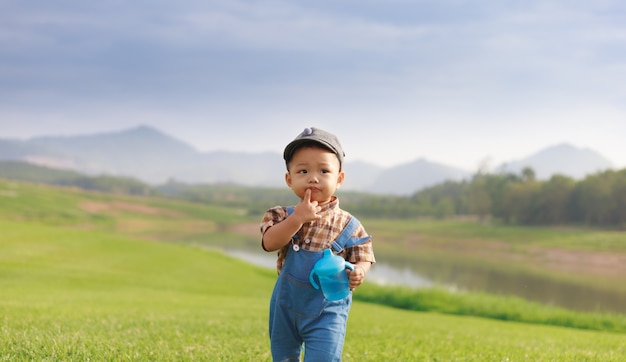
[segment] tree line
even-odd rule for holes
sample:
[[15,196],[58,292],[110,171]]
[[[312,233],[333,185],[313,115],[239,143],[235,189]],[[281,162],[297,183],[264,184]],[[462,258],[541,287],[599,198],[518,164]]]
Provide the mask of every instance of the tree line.
[[[626,170],[610,170],[590,175],[580,181],[561,175],[555,175],[544,181],[537,180],[532,168],[524,168],[520,174],[507,173],[493,174],[479,171],[469,179],[460,181],[448,181],[419,190],[409,196],[381,195],[358,192],[340,191],[341,206],[359,217],[382,218],[414,218],[425,217],[442,218],[464,216],[468,215],[499,220],[509,224],[528,225],[561,225],[570,224],[618,228],[626,228]],[[184,199],[189,201],[241,208],[253,216],[260,216],[269,208],[276,205],[292,205],[298,202],[291,190],[284,188],[259,188],[230,184],[187,184],[173,180],[161,185],[148,185],[136,179],[103,175],[89,176],[72,171],[52,169],[20,162],[0,161],[0,177],[74,187],[88,190],[146,196],[164,196]]]
[[[426,217],[439,218],[470,216],[500,220],[506,223],[522,225],[565,225],[570,224],[605,227],[626,227],[626,169],[615,171],[611,170],[591,175],[579,181],[563,175],[555,175],[544,181],[537,180],[532,168],[525,168],[519,175],[510,173],[495,174],[479,172],[469,179],[460,181],[448,181],[420,190],[409,196],[382,195],[345,191],[339,192],[342,207],[359,217],[401,219]],[[298,201],[290,190],[273,188],[253,188],[235,185],[191,185],[171,182],[159,188],[167,195],[181,197],[192,201],[246,208],[251,216],[259,216],[272,206],[294,204]]]
[[0,177],[9,179],[46,184],[79,188],[83,190],[145,196],[158,194],[158,190],[140,181],[130,177],[124,177],[105,175],[85,175],[74,171],[58,169],[35,165],[20,161],[0,160]]
[[549,180],[538,181],[532,168],[526,168],[518,175],[509,173],[501,174],[477,173],[471,179],[457,182],[449,181],[421,190],[406,198],[375,197],[358,205],[358,213],[365,216],[378,217],[382,216],[398,218],[417,217],[423,216],[441,218],[463,215],[475,215],[481,218],[491,217],[510,224],[531,225],[551,225],[574,224],[607,227],[626,227],[626,169],[616,171],[610,170],[588,176],[578,181],[564,175],[554,175]]

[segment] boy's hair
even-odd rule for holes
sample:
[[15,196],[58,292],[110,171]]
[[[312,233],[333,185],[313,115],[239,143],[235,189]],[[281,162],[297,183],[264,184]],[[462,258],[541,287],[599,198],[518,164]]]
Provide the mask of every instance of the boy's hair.
[[328,150],[336,155],[339,161],[340,169],[342,169],[343,161],[345,154],[341,145],[337,137],[329,132],[313,127],[309,128],[306,128],[291,142],[284,149],[283,157],[286,163],[287,170],[289,170],[289,164],[295,152],[302,147],[307,146],[317,146]]

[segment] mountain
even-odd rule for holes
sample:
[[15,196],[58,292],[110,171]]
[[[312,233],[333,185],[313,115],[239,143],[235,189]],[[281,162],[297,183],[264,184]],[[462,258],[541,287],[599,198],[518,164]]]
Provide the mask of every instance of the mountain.
[[46,154],[55,157],[63,157],[56,152],[27,142],[16,140],[4,140],[0,139],[0,160],[13,160],[20,159],[24,160],[30,156],[39,154],[40,155]]
[[219,152],[202,153],[185,143],[148,126],[141,126],[117,132],[87,135],[35,137],[25,141],[11,140],[0,140],[0,159],[24,161],[44,166],[69,169],[90,174],[108,174],[118,176],[131,176],[150,183],[162,183],[172,179],[183,182],[198,183],[241,183],[258,186],[284,185],[284,164],[280,155],[268,153],[251,154],[232,152]]
[[526,167],[531,167],[535,172],[536,179],[548,179],[555,174],[559,174],[571,177],[575,179],[581,179],[590,174],[609,169],[613,167],[612,163],[605,157],[592,150],[583,148],[578,148],[568,144],[559,144],[542,150],[526,158],[501,165],[497,170],[499,172],[506,172],[520,174],[522,169]]
[[372,164],[360,161],[356,161],[352,162],[347,162],[344,166],[344,170],[346,174],[342,189],[357,191],[367,191],[375,194],[377,191],[372,189],[373,181],[379,177],[385,170],[385,168]]
[[93,174],[105,174],[134,176],[147,181],[153,182],[171,177],[171,171],[172,167],[184,169],[188,165],[194,164],[197,156],[194,149],[182,142],[165,135],[154,129],[146,126],[142,126],[133,129],[117,132],[89,135],[73,136],[39,137],[30,139],[28,143],[37,147],[41,150],[50,150],[58,157],[36,156],[29,156],[31,162],[52,166],[56,164],[62,164],[80,171]]
[[[285,165],[279,153],[249,153],[218,151],[202,153],[185,143],[149,126],[140,126],[135,128],[114,132],[88,135],[36,137],[28,140],[0,140],[0,160],[17,160],[50,167],[73,170],[84,173],[131,177],[151,184],[161,184],[171,180],[189,183],[235,183],[247,186],[284,187]],[[364,162],[347,162],[344,166],[347,173],[343,189],[347,190],[383,194],[409,195],[423,188],[448,180],[460,180],[471,176],[471,172],[422,159],[387,169]],[[555,173],[560,173],[576,178],[581,178],[590,173],[610,168],[610,162],[600,155],[590,150],[577,148],[567,145],[558,145],[541,151],[525,159],[503,165],[496,171],[520,173],[522,168],[529,166],[533,168],[538,178],[546,178]]]
[[369,187],[373,192],[389,194],[410,194],[425,187],[434,185],[447,180],[452,180],[459,181],[472,175],[468,171],[428,161],[422,158],[415,161],[397,166],[386,170],[379,175]]

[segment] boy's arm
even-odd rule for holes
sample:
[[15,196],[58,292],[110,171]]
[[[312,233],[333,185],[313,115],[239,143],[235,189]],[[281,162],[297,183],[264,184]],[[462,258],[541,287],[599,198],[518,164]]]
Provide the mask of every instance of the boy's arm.
[[361,285],[365,278],[371,267],[372,263],[368,261],[362,261],[355,264],[355,269],[352,271],[349,270],[349,279],[350,289],[353,290],[360,285]]
[[274,225],[266,230],[262,237],[262,245],[263,249],[269,252],[278,250],[290,242],[292,236],[298,232],[304,223],[321,218],[318,213],[321,209],[318,205],[317,201],[310,201],[311,190],[307,189],[303,199],[296,205],[293,213],[284,220]]
[[346,259],[355,265],[355,270],[348,273],[349,279],[350,289],[353,290],[363,283],[373,264],[376,262],[372,247],[372,242],[371,238],[361,226],[361,230],[357,232],[356,237],[369,237],[369,240],[365,243],[356,245],[348,249],[348,254],[346,255]]
[[292,237],[302,226],[298,219],[292,214],[284,220],[274,225],[266,230],[262,237],[262,246],[264,250],[270,252],[278,250],[290,242]]

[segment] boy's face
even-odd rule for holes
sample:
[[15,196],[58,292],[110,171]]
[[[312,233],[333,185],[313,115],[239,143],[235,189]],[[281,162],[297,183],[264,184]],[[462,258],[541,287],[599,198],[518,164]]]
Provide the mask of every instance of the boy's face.
[[311,201],[316,201],[320,204],[324,204],[332,200],[330,199],[344,180],[344,172],[340,170],[340,166],[339,161],[336,155],[330,151],[321,147],[313,146],[303,146],[294,153],[289,164],[289,170],[286,175],[286,183],[301,200],[304,196],[306,189],[311,189]]

